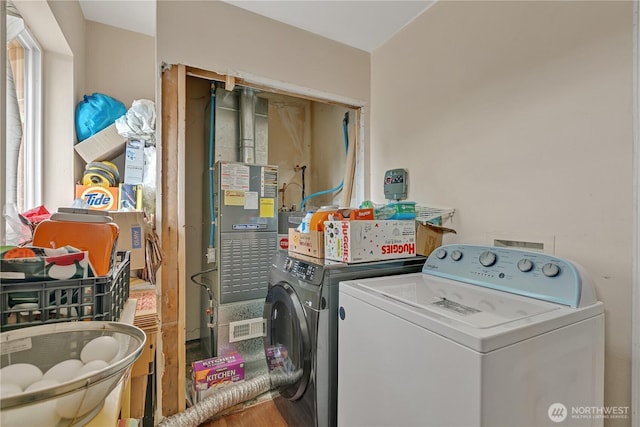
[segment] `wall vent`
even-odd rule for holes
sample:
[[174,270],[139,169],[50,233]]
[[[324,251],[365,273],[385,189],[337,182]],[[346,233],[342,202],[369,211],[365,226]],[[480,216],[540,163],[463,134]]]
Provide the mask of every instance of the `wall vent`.
[[266,336],[266,320],[262,318],[255,318],[246,320],[231,322],[229,324],[229,343],[240,341]]

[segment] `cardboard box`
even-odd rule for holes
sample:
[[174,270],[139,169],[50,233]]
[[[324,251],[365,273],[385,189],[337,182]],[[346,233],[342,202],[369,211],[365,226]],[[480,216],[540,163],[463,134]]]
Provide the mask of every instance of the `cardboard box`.
[[217,388],[226,385],[244,380],[245,370],[244,371],[245,363],[243,357],[238,353],[232,353],[227,355],[192,362],[192,398],[194,404],[213,394]]
[[132,367],[131,374],[132,377],[146,376],[153,373],[156,345],[156,333],[146,333],[145,331],[146,339],[145,346],[139,358],[134,363]]
[[75,185],[75,199],[80,198],[85,200],[89,204],[89,209],[96,210],[114,210],[118,209],[119,203],[119,187],[109,187],[93,186]]
[[308,233],[303,233],[294,228],[289,228],[288,249],[290,253],[296,253],[317,258],[324,258],[324,233],[320,231],[311,231]]
[[124,183],[129,184],[143,184],[144,168],[144,148],[145,144],[144,141],[131,140],[126,143],[125,158]]
[[130,251],[130,266],[131,270],[141,269],[145,267],[145,249],[146,239],[144,225],[144,213],[141,211],[110,211],[108,214],[119,227],[119,236],[117,242],[117,250],[122,251]]
[[267,365],[270,371],[280,371],[288,375],[295,375],[295,364],[289,357],[288,349],[283,344],[276,344],[268,347],[266,350]]
[[325,258],[350,263],[412,257],[416,255],[415,232],[415,220],[372,220],[352,221],[344,220],[342,221],[325,221],[325,252]]
[[148,382],[148,376],[144,375],[144,376],[131,377],[130,404],[130,418],[142,419],[145,414],[146,398]]
[[135,184],[137,185],[122,183],[119,187],[119,209],[129,210],[133,209],[138,210],[142,210],[142,198],[143,188],[142,184]]
[[110,160],[125,150],[126,139],[118,134],[115,123],[77,144],[74,146],[75,150],[87,163],[95,161]]
[[456,231],[452,229],[434,225],[429,223],[421,224],[423,223],[417,223],[416,236],[416,252],[418,255],[429,256],[434,250],[442,245],[443,235],[445,233],[456,233]]

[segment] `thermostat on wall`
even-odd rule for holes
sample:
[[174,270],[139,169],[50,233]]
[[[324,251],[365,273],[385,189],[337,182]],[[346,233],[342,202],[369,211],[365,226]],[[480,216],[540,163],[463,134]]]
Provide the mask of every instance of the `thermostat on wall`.
[[393,169],[385,172],[384,181],[384,195],[387,200],[403,200],[407,198],[408,171],[405,169]]

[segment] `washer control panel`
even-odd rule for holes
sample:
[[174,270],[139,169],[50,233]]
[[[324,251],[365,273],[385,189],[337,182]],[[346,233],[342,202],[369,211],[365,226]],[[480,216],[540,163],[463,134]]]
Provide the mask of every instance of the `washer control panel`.
[[284,262],[284,270],[286,271],[298,279],[311,282],[316,276],[317,270],[321,269],[320,266],[305,262],[291,257],[287,257]]
[[581,304],[583,281],[579,269],[570,261],[543,253],[491,246],[463,245],[454,244],[439,247],[429,256],[423,268],[423,273],[485,287],[570,306],[577,307]]

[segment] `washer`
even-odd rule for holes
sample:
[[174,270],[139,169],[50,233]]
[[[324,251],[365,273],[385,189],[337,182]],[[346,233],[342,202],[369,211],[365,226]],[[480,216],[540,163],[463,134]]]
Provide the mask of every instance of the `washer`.
[[266,355],[273,386],[277,386],[277,393],[274,400],[283,417],[290,426],[335,426],[337,421],[337,338],[338,316],[338,290],[340,281],[361,278],[386,276],[420,272],[426,260],[422,255],[411,258],[352,264],[320,260],[301,256],[294,257],[283,251],[279,251],[274,258],[270,273],[270,281],[264,309],[264,317],[267,322],[267,333],[264,339]]
[[565,425],[601,425],[603,416],[596,412],[603,407],[604,371],[604,305],[596,300],[594,285],[581,267],[567,260],[541,253],[475,245],[447,245],[439,248],[430,255],[421,273],[342,282],[339,291],[339,341],[338,426],[538,426],[553,425],[566,419]]

